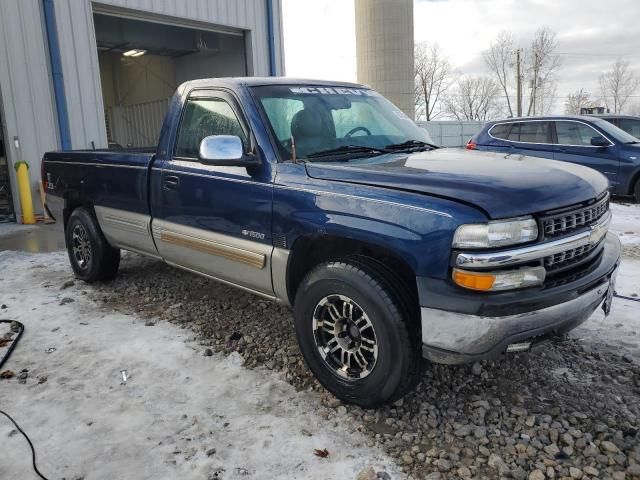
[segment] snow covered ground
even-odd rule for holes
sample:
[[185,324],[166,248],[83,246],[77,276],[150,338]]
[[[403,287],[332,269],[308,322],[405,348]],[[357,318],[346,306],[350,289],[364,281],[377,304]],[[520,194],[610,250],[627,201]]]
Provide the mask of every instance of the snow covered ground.
[[[92,302],[86,293],[93,288],[78,282],[67,288],[61,288],[72,278],[65,253],[37,254],[0,252],[0,307],[0,319],[22,320],[27,330],[6,367],[18,374],[27,369],[24,385],[16,378],[0,381],[0,409],[8,411],[29,434],[36,445],[39,467],[50,479],[216,479],[257,478],[353,479],[367,464],[390,473],[394,480],[403,476],[381,451],[366,446],[367,438],[352,431],[355,427],[344,412],[326,421],[317,394],[297,391],[272,370],[243,368],[239,354],[202,356],[202,347],[194,341],[192,332],[163,321],[151,322],[136,316],[110,312]],[[612,314],[605,319],[601,311],[571,334],[600,348],[628,354],[640,363],[640,303],[616,298]],[[617,292],[628,297],[640,296],[640,206],[613,204],[612,230],[620,236],[625,252],[618,277]],[[0,416],[0,479],[34,480],[27,442]],[[315,457],[313,450],[328,448],[328,458]],[[121,370],[127,371],[127,382],[122,381]]]
[[[25,385],[16,379],[0,380],[0,409],[7,411],[27,432],[36,446],[40,470],[51,479],[209,479],[260,478],[351,479],[368,464],[402,478],[386,457],[364,445],[364,436],[347,431],[340,422],[329,422],[318,415],[319,399],[305,392],[297,392],[272,371],[244,369],[241,356],[202,356],[202,348],[189,338],[192,333],[165,322],[147,326],[145,321],[133,316],[105,312],[88,299],[81,285],[60,289],[71,277],[65,253],[30,254],[0,251],[0,304],[7,304],[0,312],[0,318],[18,320],[25,324],[25,333],[5,368],[19,373],[24,369],[29,370]],[[36,478],[31,468],[28,445],[4,417],[0,417],[0,479],[28,480]],[[328,458],[314,456],[314,449],[328,449]],[[127,370],[128,380],[123,383],[121,371]]]
[[[606,318],[600,309],[586,322],[571,334],[587,341],[607,348],[628,354],[640,363],[640,303],[615,297],[611,315]],[[616,282],[616,292],[620,295],[640,298],[640,205],[635,204],[615,204],[611,203],[613,217],[610,230],[616,233],[619,237],[623,246],[623,255]]]

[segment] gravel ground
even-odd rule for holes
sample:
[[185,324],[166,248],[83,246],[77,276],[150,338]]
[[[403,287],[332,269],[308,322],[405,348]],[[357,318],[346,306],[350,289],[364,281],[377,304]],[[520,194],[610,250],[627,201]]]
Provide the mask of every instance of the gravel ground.
[[549,478],[640,478],[640,367],[631,357],[618,355],[576,339],[569,338],[539,346],[534,352],[500,361],[479,363],[469,366],[443,366],[424,363],[423,379],[417,390],[392,406],[375,410],[366,410],[342,403],[323,390],[307,369],[297,347],[290,309],[235,289],[170,267],[134,254],[125,254],[118,278],[113,282],[88,288],[91,296],[106,308],[137,313],[152,322],[163,319],[192,329],[200,340],[204,355],[210,350],[227,354],[236,351],[242,355],[247,367],[264,367],[283,373],[287,381],[299,389],[310,389],[322,392],[324,406],[319,413],[329,421],[343,423],[367,435],[369,445],[383,448],[412,478],[508,478],[538,480]]

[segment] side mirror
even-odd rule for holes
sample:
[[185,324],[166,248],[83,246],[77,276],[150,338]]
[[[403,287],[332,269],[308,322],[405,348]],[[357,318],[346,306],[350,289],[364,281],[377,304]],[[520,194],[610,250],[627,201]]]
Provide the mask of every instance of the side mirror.
[[610,146],[610,142],[605,138],[602,136],[593,136],[591,139],[591,144],[592,146],[601,147],[606,147]]
[[204,164],[222,166],[241,166],[248,167],[260,164],[258,156],[245,154],[243,144],[241,140],[238,136],[228,135],[213,135],[205,137],[201,142],[199,149],[199,161]]

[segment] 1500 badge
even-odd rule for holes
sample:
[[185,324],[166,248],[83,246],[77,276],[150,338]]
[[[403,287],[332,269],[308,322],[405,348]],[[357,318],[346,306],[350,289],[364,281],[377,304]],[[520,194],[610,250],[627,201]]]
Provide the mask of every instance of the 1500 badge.
[[262,240],[265,238],[265,234],[263,233],[253,231],[243,230],[241,231],[242,235]]

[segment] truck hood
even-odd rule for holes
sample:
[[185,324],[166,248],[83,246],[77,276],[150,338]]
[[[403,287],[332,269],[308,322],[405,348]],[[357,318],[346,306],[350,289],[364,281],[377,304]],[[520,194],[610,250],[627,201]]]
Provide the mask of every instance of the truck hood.
[[464,202],[480,208],[492,219],[520,216],[567,206],[595,198],[609,187],[607,179],[595,170],[575,164],[520,155],[452,149],[439,149],[432,151],[409,154],[392,154],[363,159],[353,160],[347,163],[306,163],[307,173],[312,178],[389,188],[426,194]]

